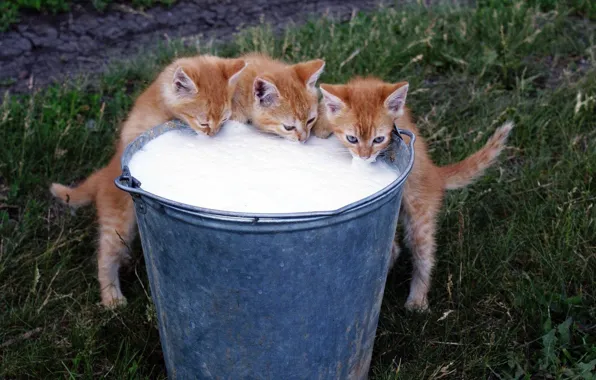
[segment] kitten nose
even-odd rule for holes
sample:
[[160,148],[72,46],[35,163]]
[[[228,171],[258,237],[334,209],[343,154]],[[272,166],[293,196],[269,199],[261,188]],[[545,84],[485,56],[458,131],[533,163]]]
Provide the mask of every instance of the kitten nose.
[[372,149],[371,149],[367,147],[362,149],[361,150],[361,158],[365,159],[369,159],[372,155]]

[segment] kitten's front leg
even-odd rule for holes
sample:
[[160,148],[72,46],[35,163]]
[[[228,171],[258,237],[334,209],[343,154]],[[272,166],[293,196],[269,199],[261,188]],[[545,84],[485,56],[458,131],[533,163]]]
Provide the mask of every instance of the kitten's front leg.
[[237,88],[232,100],[232,104],[230,120],[236,121],[240,123],[247,124],[249,122],[251,115],[248,110],[248,106],[246,106],[242,100],[242,96],[241,91]]
[[323,103],[320,103],[318,109],[318,117],[316,122],[312,129],[312,132],[316,137],[325,139],[329,137],[332,133],[331,125],[328,120],[326,116],[326,111]]
[[230,118],[230,119],[244,124],[249,124],[249,120],[250,120],[246,113],[241,110],[236,108],[232,110],[232,114]]
[[[119,277],[119,270],[122,264],[129,256],[129,247],[136,233],[136,221],[133,203],[129,195],[115,188],[102,192],[98,198],[97,203],[100,231],[98,258],[98,279],[100,284],[101,302],[105,307],[112,308],[126,304],[126,299],[121,291]],[[105,186],[114,186],[109,183]]]

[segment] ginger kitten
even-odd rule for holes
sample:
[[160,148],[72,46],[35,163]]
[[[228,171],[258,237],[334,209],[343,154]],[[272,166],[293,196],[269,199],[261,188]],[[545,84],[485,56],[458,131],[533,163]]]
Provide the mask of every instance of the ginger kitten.
[[252,124],[259,129],[265,132],[275,134],[293,141],[305,142],[309,136],[318,114],[318,93],[315,85],[324,68],[325,62],[319,59],[290,65],[261,54],[249,54],[242,57],[247,63],[247,67],[241,74],[234,97],[233,119],[240,122]]
[[[355,78],[345,85],[321,84],[323,110],[313,132],[317,137],[327,138],[332,132],[349,149],[353,156],[372,162],[389,145],[393,126],[414,132],[417,137],[415,144],[415,164],[405,185],[402,202],[401,218],[405,228],[405,240],[413,255],[413,274],[408,298],[405,307],[410,310],[425,310],[429,307],[427,297],[430,287],[431,273],[435,263],[436,243],[435,239],[437,216],[440,210],[445,190],[463,188],[481,175],[495,160],[503,149],[513,124],[508,123],[497,129],[482,149],[460,162],[441,167],[436,166],[429,157],[425,141],[419,134],[405,105],[408,88],[408,82],[389,84],[375,78]],[[399,254],[399,249],[394,241],[392,263]]]
[[121,142],[124,148],[137,137],[149,129],[166,121],[176,118],[182,120],[195,130],[206,135],[213,136],[218,132],[224,122],[230,118],[232,113],[232,99],[237,83],[246,64],[242,59],[227,59],[206,55],[178,59],[164,69],[146,91],[139,96],[121,131]]
[[121,265],[128,257],[128,246],[132,241],[136,232],[136,221],[132,199],[130,195],[116,188],[113,181],[121,174],[120,161],[125,147],[139,135],[155,126],[175,118],[183,120],[195,130],[211,136],[217,133],[224,122],[231,116],[232,98],[239,76],[245,66],[245,62],[240,59],[226,59],[210,56],[198,56],[190,58],[182,58],[175,61],[165,69],[151,85],[140,95],[121,130],[119,142],[116,147],[116,152],[107,166],[97,171],[76,187],[72,188],[54,183],[50,189],[52,194],[68,205],[76,208],[94,202],[96,206],[100,233],[98,255],[98,277],[101,293],[101,301],[104,306],[114,307],[127,302],[121,291],[118,272]]

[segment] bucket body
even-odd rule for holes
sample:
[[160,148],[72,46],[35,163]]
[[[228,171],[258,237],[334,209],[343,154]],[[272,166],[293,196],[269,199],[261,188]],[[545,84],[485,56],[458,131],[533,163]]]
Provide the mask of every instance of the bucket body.
[[393,184],[376,194],[336,211],[288,214],[253,215],[204,209],[181,204],[144,192],[127,166],[134,153],[150,140],[173,129],[188,128],[178,122],[168,122],[140,136],[127,148],[122,160],[123,175],[116,180],[116,185],[133,196],[152,297],[156,307],[162,346],[169,377],[183,379],[366,379],[368,372],[404,183],[413,163],[413,135],[407,145],[395,131],[392,145],[383,158],[400,169],[401,174]]

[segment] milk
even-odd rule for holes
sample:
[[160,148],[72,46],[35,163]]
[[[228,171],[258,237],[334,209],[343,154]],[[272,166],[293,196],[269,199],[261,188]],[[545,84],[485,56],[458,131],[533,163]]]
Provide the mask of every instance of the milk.
[[382,162],[370,164],[354,163],[348,150],[334,137],[327,139],[310,138],[306,143],[302,144],[259,132],[254,127],[235,122],[228,122],[215,137],[209,137],[189,131],[174,130],[163,134],[148,143],[132,157],[129,163],[131,174],[141,182],[141,188],[150,193],[178,202],[199,207],[227,211],[251,213],[284,213],[329,211],[338,209],[375,193],[392,183],[399,175],[396,169]]

